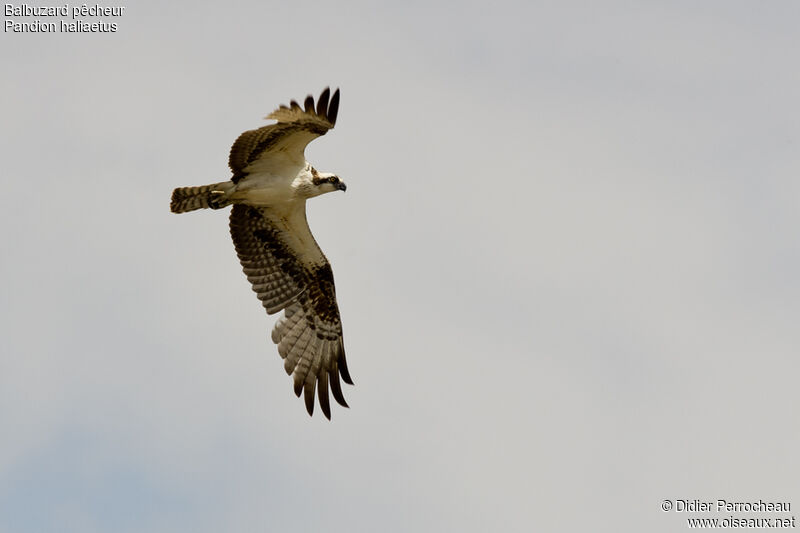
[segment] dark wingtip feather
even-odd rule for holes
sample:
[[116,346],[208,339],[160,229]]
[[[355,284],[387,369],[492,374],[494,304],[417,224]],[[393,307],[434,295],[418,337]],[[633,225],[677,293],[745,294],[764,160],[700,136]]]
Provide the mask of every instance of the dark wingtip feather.
[[340,94],[338,87],[332,97],[328,106],[327,117],[331,124],[335,126],[338,113]]
[[308,95],[306,98],[304,103],[305,107],[305,111],[308,113],[314,114],[315,113],[314,106],[314,100],[312,95]]
[[295,395],[299,398],[301,394],[303,387],[303,383],[297,380],[294,384],[294,391]]
[[338,368],[335,364],[334,366],[329,372],[329,382],[331,391],[335,399],[338,403],[344,407],[349,407],[343,395],[339,378]]
[[353,385],[353,381],[349,373],[346,360],[344,347],[341,343],[339,348],[340,354],[338,361],[339,365],[339,370],[344,381],[348,384]]
[[318,100],[317,105],[317,114],[322,118],[327,118],[328,105],[329,101],[330,91],[329,87],[326,87],[322,92]]
[[292,109],[300,110],[301,109],[299,104],[295,100],[291,100],[290,105]]
[[304,390],[304,395],[305,405],[309,415],[313,416],[314,406],[314,401],[316,380],[310,380],[305,383]]
[[324,415],[329,420],[331,419],[331,415],[328,386],[328,376],[327,372],[322,372],[319,376],[319,380],[317,386],[317,390],[319,402]]

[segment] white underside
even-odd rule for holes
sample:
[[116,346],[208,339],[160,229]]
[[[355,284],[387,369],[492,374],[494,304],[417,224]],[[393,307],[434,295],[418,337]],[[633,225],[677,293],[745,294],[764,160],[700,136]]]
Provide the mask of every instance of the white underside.
[[[250,174],[233,187],[229,198],[234,202],[267,209],[263,212],[274,225],[282,230],[284,238],[302,262],[318,264],[325,262],[325,258],[312,235],[306,219],[305,204],[307,197],[299,193],[300,188],[311,180],[310,165],[285,167],[278,176],[273,172],[258,171]],[[291,179],[286,178],[293,175]]]
[[[298,182],[303,181],[304,167],[290,169],[289,173],[258,172],[249,175],[235,186],[231,196],[234,201],[258,207],[274,207],[279,208],[286,204],[305,200],[297,195]],[[293,176],[288,180],[286,176]]]

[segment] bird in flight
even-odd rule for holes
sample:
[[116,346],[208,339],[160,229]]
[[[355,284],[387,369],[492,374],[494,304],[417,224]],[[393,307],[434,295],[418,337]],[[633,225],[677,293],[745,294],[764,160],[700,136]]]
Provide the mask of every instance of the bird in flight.
[[341,324],[331,266],[312,235],[306,219],[306,200],[329,192],[346,190],[346,185],[336,174],[320,172],[305,159],[304,150],[310,142],[335,127],[340,97],[338,88],[333,94],[326,87],[316,103],[310,94],[301,107],[294,99],[289,106],[282,105],[266,117],[277,123],[242,133],[232,146],[229,157],[232,178],[228,181],[207,185],[173,189],[170,208],[174,214],[206,208],[219,209],[231,205],[230,231],[243,271],[268,314],[284,311],[272,330],[272,339],[283,359],[286,372],[293,377],[295,393],[299,398],[302,392],[308,414],[313,415],[316,394],[324,415],[330,420],[329,390],[340,405],[347,407],[339,377],[353,385],[346,363]]

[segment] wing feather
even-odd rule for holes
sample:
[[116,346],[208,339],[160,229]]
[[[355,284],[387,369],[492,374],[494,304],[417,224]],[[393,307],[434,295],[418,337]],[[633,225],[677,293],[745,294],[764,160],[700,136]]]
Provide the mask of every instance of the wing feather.
[[[310,339],[311,333],[309,328],[304,324],[298,320],[294,324],[289,332],[284,336],[280,340],[277,344],[279,353],[285,359],[293,361],[295,366],[299,364],[301,355],[303,354]],[[291,369],[294,371],[294,367]]]
[[329,394],[328,383],[328,372],[322,372],[319,376],[318,397],[319,403],[324,415],[329,419],[331,416]]
[[337,348],[337,352],[334,359],[340,362],[339,370],[345,383],[353,385],[353,381],[351,377],[347,366],[344,347],[343,340],[340,332]]
[[344,398],[339,379],[339,374],[338,369],[336,364],[334,363],[332,368],[329,371],[329,382],[331,390],[337,402],[341,405],[345,407],[349,407],[347,403]]
[[307,411],[308,411],[309,415],[313,415],[314,407],[314,401],[315,391],[317,380],[306,380],[304,386],[304,399]]
[[236,250],[245,273],[253,285],[254,290],[270,315],[286,307],[289,302],[294,301],[303,290],[303,271],[298,267],[292,268],[292,264],[285,260],[293,255],[279,240],[272,238],[274,229],[257,209],[245,206],[235,205],[231,211],[230,227]]
[[340,95],[338,88],[334,94],[329,104],[327,115],[328,121],[333,125],[335,125],[337,120]]
[[300,204],[294,216],[278,216],[267,208],[258,208],[236,203],[232,209],[230,220],[231,235],[244,272],[265,309],[271,314],[283,309],[284,313],[272,330],[271,337],[283,359],[286,372],[293,376],[295,394],[299,397],[302,392],[308,413],[313,414],[315,391],[324,415],[330,419],[329,390],[340,405],[348,407],[341,390],[340,377],[347,383],[352,384],[344,354],[341,322],[335,292],[332,270],[310,233],[305,218],[304,204]]
[[288,338],[288,348],[285,355],[286,359],[291,359],[294,363],[293,373],[298,380],[304,381],[307,377],[311,365],[309,359],[306,354],[314,354],[312,343],[315,336],[311,329],[300,323],[295,329],[295,338]]
[[273,159],[275,164],[283,164],[287,161],[296,164],[301,164],[304,160],[304,148],[313,140],[334,127],[338,110],[339,90],[335,90],[332,101],[327,101],[331,89],[327,88],[321,94],[316,110],[312,95],[307,96],[302,107],[293,99],[289,107],[282,105],[265,118],[277,120],[277,123],[242,133],[233,144],[229,157],[229,165],[233,173],[232,181],[237,182],[244,178],[250,172]]
[[328,104],[329,103],[330,89],[326,87],[321,94],[318,101],[316,111],[318,116],[323,119],[327,118]]

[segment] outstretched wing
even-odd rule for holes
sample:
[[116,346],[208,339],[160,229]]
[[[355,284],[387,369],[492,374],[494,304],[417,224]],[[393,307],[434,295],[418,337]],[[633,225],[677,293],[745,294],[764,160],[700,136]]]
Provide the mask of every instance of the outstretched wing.
[[304,203],[300,203],[288,216],[278,216],[268,208],[260,208],[239,204],[233,206],[230,219],[230,231],[245,274],[269,315],[285,309],[284,316],[279,319],[272,332],[272,337],[284,362],[284,368],[294,379],[294,390],[298,398],[303,391],[307,411],[313,415],[315,389],[323,412],[330,420],[329,387],[338,404],[347,407],[342,391],[339,376],[348,384],[353,384],[347,368],[340,319],[331,267],[311,234],[306,221]]
[[339,106],[339,89],[330,98],[330,88],[325,88],[315,106],[312,95],[307,96],[302,108],[296,101],[292,100],[289,107],[282,105],[265,118],[275,119],[278,123],[242,133],[232,146],[229,158],[229,165],[233,173],[232,181],[237,182],[249,173],[265,167],[268,169],[274,165],[294,164],[299,165],[305,164],[304,151],[309,142],[325,133],[335,125]]

